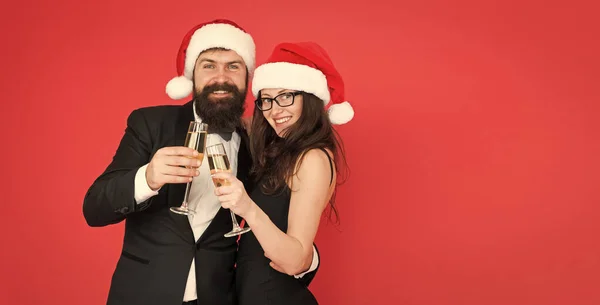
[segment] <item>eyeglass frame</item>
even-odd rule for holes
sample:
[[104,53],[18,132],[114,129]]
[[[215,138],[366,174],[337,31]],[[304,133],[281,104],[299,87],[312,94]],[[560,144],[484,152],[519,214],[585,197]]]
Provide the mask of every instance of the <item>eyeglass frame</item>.
[[[265,98],[259,97],[259,98],[255,100],[255,104],[258,109],[262,111],[267,111],[272,109],[273,107],[273,101],[275,101],[279,107],[288,107],[293,105],[295,101],[295,97],[305,92],[301,91],[295,91],[293,92],[283,92],[272,98]],[[281,105],[281,104],[277,99],[277,98],[287,94],[291,94],[292,96],[292,100],[290,104],[288,105]],[[263,103],[262,99],[266,99],[270,100],[270,107],[266,109],[261,109],[263,108],[259,105]]]

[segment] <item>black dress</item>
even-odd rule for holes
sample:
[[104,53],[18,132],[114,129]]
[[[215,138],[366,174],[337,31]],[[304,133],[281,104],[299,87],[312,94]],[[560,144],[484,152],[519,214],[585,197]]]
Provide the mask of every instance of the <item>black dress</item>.
[[[236,286],[239,305],[306,305],[319,304],[313,294],[309,291],[305,282],[294,277],[280,272],[269,266],[270,260],[264,256],[264,251],[252,231],[241,236],[239,245],[236,274]],[[288,222],[288,215],[291,196],[290,189],[286,186],[283,192],[278,192],[274,195],[267,195],[262,192],[259,183],[251,193],[250,197],[269,217],[274,224],[283,232],[287,232]]]

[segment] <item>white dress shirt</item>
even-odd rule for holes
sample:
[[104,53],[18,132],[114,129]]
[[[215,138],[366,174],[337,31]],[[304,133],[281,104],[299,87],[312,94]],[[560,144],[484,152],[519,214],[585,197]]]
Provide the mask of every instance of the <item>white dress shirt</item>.
[[[188,217],[196,241],[197,241],[213,219],[221,206],[220,202],[214,193],[214,185],[210,176],[209,164],[204,160],[199,168],[200,174],[193,178],[189,198],[189,208],[195,211],[194,215]],[[207,134],[207,146],[219,143],[223,143],[225,149],[230,162],[231,169],[233,175],[237,175],[237,159],[241,138],[237,132],[234,132],[230,141],[225,141],[222,137],[217,134]],[[135,178],[135,183],[134,198],[138,204],[143,202],[153,196],[157,195],[159,191],[154,191],[148,187],[145,173],[148,163],[137,171]],[[190,268],[184,294],[183,302],[197,300],[195,265],[195,259],[193,259]],[[319,262],[316,250],[313,245],[313,261],[308,271],[294,277],[299,278],[317,268]],[[194,104],[194,113],[196,121],[201,122],[201,119],[197,116]],[[204,158],[208,158],[205,153]]]

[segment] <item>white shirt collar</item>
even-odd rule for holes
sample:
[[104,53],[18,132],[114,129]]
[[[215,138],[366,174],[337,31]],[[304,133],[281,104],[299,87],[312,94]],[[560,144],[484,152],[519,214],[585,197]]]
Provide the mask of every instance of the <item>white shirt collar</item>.
[[201,118],[197,115],[196,108],[196,104],[195,100],[191,103],[193,103],[193,114],[194,112],[195,121],[200,122],[202,122]]

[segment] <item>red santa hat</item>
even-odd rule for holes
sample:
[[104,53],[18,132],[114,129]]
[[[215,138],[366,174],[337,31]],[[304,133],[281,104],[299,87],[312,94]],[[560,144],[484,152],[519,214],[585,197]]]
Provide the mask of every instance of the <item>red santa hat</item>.
[[301,42],[299,43],[282,43],[276,46],[266,63],[257,67],[253,77],[252,90],[254,96],[258,97],[259,91],[266,88],[279,88],[303,91],[314,95],[324,101],[324,107],[331,103],[328,109],[330,121],[334,124],[344,124],[350,121],[354,115],[354,111],[349,102],[344,99],[344,84],[341,76],[335,68],[330,58],[324,49],[316,43],[310,42]]
[[255,46],[253,38],[239,26],[230,20],[218,19],[213,21],[197,25],[186,34],[182,42],[177,56],[176,65],[178,76],[170,80],[166,86],[166,93],[172,99],[176,100],[186,98],[193,90],[193,74],[196,61],[199,55],[204,51],[213,48],[223,48],[235,51],[244,61],[250,75],[254,69],[255,63]]

